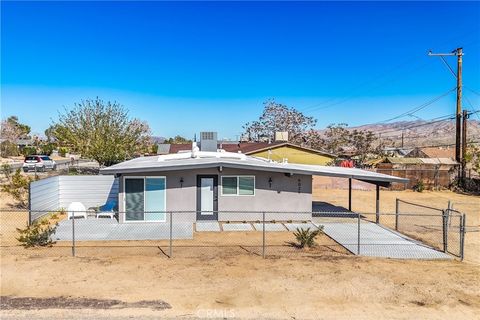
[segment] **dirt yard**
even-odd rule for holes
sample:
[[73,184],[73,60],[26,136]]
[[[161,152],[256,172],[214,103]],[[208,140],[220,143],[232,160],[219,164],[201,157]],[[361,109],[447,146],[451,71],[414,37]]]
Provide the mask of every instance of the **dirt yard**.
[[[291,254],[295,249],[284,244],[292,237],[289,233],[267,235],[267,240],[281,248],[282,254],[271,254],[266,260],[261,258],[258,234],[245,240],[253,234],[237,233],[229,237],[227,243],[237,248],[218,247],[218,236],[206,233],[196,240],[203,245],[204,253],[193,258],[188,254],[199,250],[180,242],[174,248],[174,258],[167,258],[167,243],[159,242],[147,247],[136,247],[132,243],[127,252],[122,246],[78,248],[77,257],[70,257],[70,246],[30,250],[3,247],[15,233],[11,216],[2,215],[1,226],[2,245],[1,260],[1,296],[7,297],[1,301],[1,318],[40,319],[63,318],[79,319],[92,318],[108,319],[112,318],[127,319],[134,316],[150,319],[161,317],[204,318],[278,318],[335,319],[342,318],[369,319],[373,318],[404,319],[416,318],[429,319],[477,319],[480,312],[480,265],[478,245],[478,232],[467,233],[466,242],[466,261],[421,261],[365,258],[349,255],[327,237],[319,237],[319,247],[313,251]],[[478,226],[478,198],[460,195],[449,192],[396,192],[382,191],[382,210],[394,211],[396,198],[443,207],[449,199],[463,206],[470,226]],[[354,210],[372,211],[374,195],[372,191],[354,191]],[[346,205],[346,190],[322,190],[314,199],[341,205]],[[11,201],[2,194],[2,208]],[[25,220],[25,216],[19,216],[18,222]],[[281,250],[274,246],[267,250]]]

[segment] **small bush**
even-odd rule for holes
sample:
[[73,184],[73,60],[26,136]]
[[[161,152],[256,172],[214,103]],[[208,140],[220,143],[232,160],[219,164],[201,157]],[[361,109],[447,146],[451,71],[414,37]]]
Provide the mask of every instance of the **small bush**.
[[36,148],[31,146],[27,146],[22,149],[22,155],[27,156],[36,154],[37,152]]
[[301,228],[297,228],[295,233],[294,234],[295,238],[299,242],[295,245],[299,248],[311,247],[315,246],[315,239],[323,230],[323,226],[320,226],[319,229],[310,231],[310,228],[305,229]]
[[17,169],[13,175],[11,174],[6,175],[7,181],[1,188],[2,191],[7,193],[11,195],[17,202],[17,207],[22,208],[28,208],[28,199],[29,185],[34,179],[27,176],[22,175],[20,169]]
[[44,219],[39,222],[35,222],[28,226],[24,229],[17,228],[17,232],[21,235],[17,239],[21,244],[25,248],[31,247],[42,246],[49,246],[54,243],[50,237],[54,234],[58,225],[57,223],[52,226],[47,219]]
[[423,192],[425,189],[425,185],[423,180],[420,180],[414,185],[413,190],[419,192]]
[[66,155],[67,152],[68,154],[68,149],[64,147],[60,147],[58,150],[58,152],[61,157],[65,157]]

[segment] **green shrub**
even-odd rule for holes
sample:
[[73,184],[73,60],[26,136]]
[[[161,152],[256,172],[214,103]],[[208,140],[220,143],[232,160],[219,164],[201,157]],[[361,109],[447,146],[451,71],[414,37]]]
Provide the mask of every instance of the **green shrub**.
[[55,144],[51,143],[46,143],[41,146],[41,151],[39,152],[43,155],[47,155],[49,156],[54,152],[52,151],[56,148]]
[[20,169],[17,169],[13,175],[6,175],[7,181],[1,188],[2,191],[7,193],[11,195],[17,202],[17,206],[21,208],[27,208],[28,204],[28,199],[29,185],[34,179],[27,176],[22,175]]
[[19,154],[19,149],[17,145],[16,144],[9,141],[4,141],[0,143],[0,152],[3,157],[18,156]]
[[68,154],[68,149],[64,147],[60,147],[58,150],[58,152],[61,157],[65,157],[66,155],[67,152]]
[[425,189],[425,185],[423,181],[424,180],[418,180],[416,184],[414,185],[413,190],[419,192],[423,192]]
[[297,228],[295,233],[294,234],[295,238],[299,242],[295,245],[300,248],[311,247],[315,246],[315,239],[323,230],[323,226],[321,226],[316,230],[312,230],[311,232],[310,228],[305,229],[301,228]]
[[22,154],[25,156],[33,155],[37,153],[37,151],[35,147],[29,146],[27,146],[22,149]]
[[21,235],[16,239],[26,248],[30,247],[43,246],[49,246],[54,243],[50,235],[54,234],[58,225],[57,222],[53,227],[46,218],[39,222],[35,222],[28,226],[24,229],[17,228],[17,232]]

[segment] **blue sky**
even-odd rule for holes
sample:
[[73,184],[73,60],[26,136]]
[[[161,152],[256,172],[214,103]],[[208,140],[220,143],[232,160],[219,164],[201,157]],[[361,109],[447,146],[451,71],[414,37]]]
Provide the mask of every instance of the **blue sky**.
[[[155,135],[168,136],[179,134],[190,137],[202,130],[217,130],[221,137],[234,138],[242,131],[242,123],[257,119],[263,108],[262,102],[271,97],[317,118],[319,128],[332,123],[344,122],[355,125],[380,121],[390,118],[430,100],[455,86],[455,80],[439,59],[426,56],[428,50],[448,52],[461,45],[464,49],[464,85],[476,92],[480,92],[480,4],[476,2],[455,3],[445,2],[308,2],[300,3],[278,2],[176,2],[3,2],[1,6],[1,116],[18,115],[22,121],[32,126],[34,132],[42,132],[64,107],[69,107],[81,99],[100,97],[106,100],[115,100],[125,105],[133,116],[148,121]],[[453,92],[415,115],[427,119],[454,113],[455,97]],[[480,96],[465,88],[465,95],[475,108],[479,109]],[[448,62],[454,67],[457,61],[449,57]]]

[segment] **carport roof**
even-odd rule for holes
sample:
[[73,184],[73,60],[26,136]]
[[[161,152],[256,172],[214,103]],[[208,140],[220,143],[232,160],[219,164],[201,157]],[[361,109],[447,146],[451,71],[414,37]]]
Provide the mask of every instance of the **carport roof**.
[[273,162],[263,158],[253,157],[238,153],[223,152],[206,152],[194,150],[193,152],[186,152],[174,154],[135,158],[100,170],[102,174],[146,173],[151,172],[158,172],[179,170],[213,168],[218,167],[255,170],[273,172],[279,172],[287,174],[296,174],[313,175],[346,178],[350,178],[385,186],[393,182],[402,183],[408,182],[408,179],[401,178],[375,172],[354,168],[297,164]]

